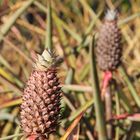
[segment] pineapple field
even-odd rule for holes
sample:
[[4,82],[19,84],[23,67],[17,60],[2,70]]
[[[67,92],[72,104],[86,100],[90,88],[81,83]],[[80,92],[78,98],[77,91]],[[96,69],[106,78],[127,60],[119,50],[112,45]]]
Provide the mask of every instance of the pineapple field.
[[45,0],[0,0],[0,140],[140,140],[140,0]]

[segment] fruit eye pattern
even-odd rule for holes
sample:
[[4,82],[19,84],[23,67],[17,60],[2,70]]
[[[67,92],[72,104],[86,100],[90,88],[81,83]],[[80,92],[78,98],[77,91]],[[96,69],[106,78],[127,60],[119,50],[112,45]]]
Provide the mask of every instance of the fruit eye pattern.
[[[45,66],[43,61],[48,62],[47,59],[52,60],[48,58],[46,58],[46,60],[41,59],[41,62],[39,61],[40,59],[37,59],[35,63],[39,65],[35,65],[35,67],[32,72],[30,77],[24,90],[23,97],[22,96],[23,102],[21,106],[21,126],[26,136],[28,136],[35,135],[37,138],[45,140],[48,136],[50,133],[55,132],[60,120],[61,115],[60,110],[61,112],[60,102],[62,95],[62,93],[58,77],[57,76],[57,69],[53,64],[53,67],[50,63],[49,66],[46,62],[46,66]],[[48,57],[52,57],[52,56],[47,54],[50,54],[45,50],[44,52],[46,53]],[[43,58],[45,59],[43,56],[38,56]],[[43,66],[41,65],[43,62]]]
[[121,37],[120,29],[118,28],[117,21],[117,13],[118,12],[109,10],[106,15],[103,23],[100,30],[99,29],[99,34],[97,42],[96,51],[97,62],[100,69],[104,71],[112,71],[114,70],[120,65],[121,61],[122,52]]

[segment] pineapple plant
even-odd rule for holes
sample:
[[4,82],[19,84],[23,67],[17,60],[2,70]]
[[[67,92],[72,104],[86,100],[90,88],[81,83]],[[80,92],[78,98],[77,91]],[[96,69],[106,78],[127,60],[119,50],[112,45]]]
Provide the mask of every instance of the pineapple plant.
[[26,136],[30,136],[35,135],[37,138],[42,139],[47,139],[48,135],[56,130],[58,123],[59,125],[61,107],[60,106],[60,101],[62,94],[62,93],[58,77],[57,78],[56,58],[54,54],[49,52],[50,51],[45,50],[42,54],[42,55],[37,54],[35,58],[34,57],[35,62],[33,66],[34,67],[23,93],[22,99],[23,101],[21,105],[21,126]]
[[104,71],[112,71],[114,70],[120,65],[122,53],[121,39],[121,35],[120,30],[118,27],[117,22],[118,24],[117,16],[117,12],[114,10],[108,10],[107,14],[105,15],[105,19],[103,24],[99,32],[99,37],[98,37],[96,50],[97,62],[100,69]]

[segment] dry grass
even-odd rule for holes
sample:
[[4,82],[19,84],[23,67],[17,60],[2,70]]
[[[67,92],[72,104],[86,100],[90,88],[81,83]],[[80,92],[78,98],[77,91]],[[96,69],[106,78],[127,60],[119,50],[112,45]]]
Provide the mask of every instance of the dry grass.
[[[52,0],[52,6],[53,10],[52,14],[53,20],[53,46],[56,53],[64,58],[64,62],[59,69],[59,76],[63,85],[63,89],[65,93],[62,101],[63,111],[63,115],[62,122],[58,130],[56,135],[51,135],[49,140],[54,140],[58,139],[65,134],[66,129],[69,127],[73,120],[76,122],[82,112],[85,112],[83,117],[80,122],[75,131],[80,140],[92,140],[97,139],[97,133],[95,113],[93,97],[91,85],[89,47],[91,36],[97,33],[102,22],[102,18],[107,8],[106,2],[101,0],[97,1],[87,0]],[[20,140],[22,133],[19,124],[19,106],[21,103],[21,95],[25,84],[30,74],[32,67],[31,53],[33,50],[39,53],[43,51],[45,44],[45,33],[47,29],[46,13],[47,9],[45,1],[41,0],[38,1],[32,0],[32,4],[30,4],[17,15],[17,11],[23,7],[25,8],[25,4],[31,0],[20,1],[16,0],[2,0],[0,9],[0,87],[0,140],[5,139]],[[113,97],[112,112],[114,116],[122,114],[124,115],[124,119],[112,120],[113,130],[113,140],[136,140],[140,139],[140,127],[139,123],[140,119],[138,114],[134,117],[126,117],[125,114],[134,114],[139,112],[139,106],[132,96],[136,93],[136,98],[140,96],[140,26],[140,0],[128,1],[119,0],[110,5],[119,9],[119,25],[122,32],[123,55],[122,62],[130,79],[126,79],[126,75],[123,76],[121,69],[114,74],[119,90],[112,93]],[[102,80],[102,73],[99,69],[98,72],[100,84]],[[10,137],[8,137],[13,134],[13,138]]]

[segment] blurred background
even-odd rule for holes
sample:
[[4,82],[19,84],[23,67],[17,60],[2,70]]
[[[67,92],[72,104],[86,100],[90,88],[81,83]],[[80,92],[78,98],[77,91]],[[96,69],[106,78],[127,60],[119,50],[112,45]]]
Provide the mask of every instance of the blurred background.
[[[123,64],[131,82],[135,88],[138,96],[140,95],[140,18],[140,0],[113,0],[115,1],[103,0],[53,0],[52,3],[53,35],[53,46],[57,55],[63,57],[64,61],[60,66],[58,75],[59,75],[62,86],[63,84],[64,96],[62,102],[63,109],[63,114],[61,126],[59,127],[56,135],[51,135],[50,140],[60,139],[60,137],[64,135],[66,130],[77,116],[86,109],[86,113],[75,131],[80,140],[97,140],[95,113],[94,106],[91,107],[93,100],[91,100],[93,96],[91,86],[89,58],[89,45],[91,36],[97,33],[102,23],[104,15],[109,7],[113,7],[117,8],[119,14],[118,23],[122,33],[123,55],[122,60]],[[31,52],[34,51],[38,53],[42,53],[44,49],[46,37],[45,37],[47,29],[47,6],[46,1],[42,0],[0,0],[0,139],[6,139],[19,140],[22,136],[22,132],[19,123],[19,115],[21,100],[21,96],[23,92],[23,89],[32,69],[32,65]],[[127,113],[138,112],[139,108],[131,95],[128,87],[120,72],[115,74],[115,78],[121,88],[122,93],[124,97],[119,97],[119,113],[123,114]],[[131,120],[120,120],[119,124],[114,124],[114,140],[116,135],[116,128],[119,129],[118,139],[128,140],[127,135],[132,124]],[[136,122],[138,126],[134,127],[134,132],[132,139],[135,140],[140,140],[139,118]],[[113,114],[116,114],[116,102],[113,94]],[[102,80],[103,73],[98,69],[100,81]]]

